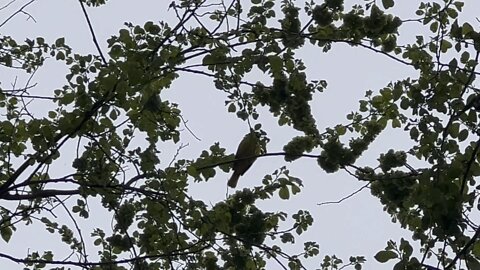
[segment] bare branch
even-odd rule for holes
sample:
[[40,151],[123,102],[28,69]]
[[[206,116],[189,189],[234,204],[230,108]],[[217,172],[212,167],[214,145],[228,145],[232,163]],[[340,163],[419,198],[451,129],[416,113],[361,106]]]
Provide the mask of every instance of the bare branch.
[[83,1],[79,0],[82,10],[88,25],[90,32],[92,36],[93,41],[102,60],[105,65],[107,65],[107,63],[106,58],[105,58],[97,40],[93,27],[87,12],[85,7]]
[[372,182],[369,182],[361,187],[355,191],[344,197],[336,201],[331,201],[323,202],[316,204],[319,206],[331,204],[339,204],[348,199],[354,196],[359,193],[364,189],[369,187],[371,183]]
[[[35,21],[32,16],[31,16],[23,10],[25,9],[25,8],[34,2],[35,2],[35,0],[31,0],[25,4],[18,10],[11,15],[1,23],[0,24],[0,28],[2,27],[15,16],[20,13],[22,13],[26,14]],[[6,5],[8,6],[10,3]]]

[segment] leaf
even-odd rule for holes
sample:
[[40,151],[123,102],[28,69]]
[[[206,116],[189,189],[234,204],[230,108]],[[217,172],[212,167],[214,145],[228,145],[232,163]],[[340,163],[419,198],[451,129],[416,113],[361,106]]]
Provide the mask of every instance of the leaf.
[[385,9],[386,9],[390,8],[394,6],[394,1],[392,0],[382,0],[382,4]]
[[289,192],[288,188],[284,186],[285,187],[280,188],[279,193],[279,197],[284,200],[288,200],[290,195]]
[[1,236],[5,242],[9,242],[9,241],[11,238],[12,234],[12,230],[10,226],[3,226],[0,228],[0,232]]
[[460,142],[466,140],[467,138],[469,133],[467,129],[462,129],[464,130],[461,130],[458,136],[458,138]]
[[464,4],[463,2],[456,2],[454,3],[453,3],[456,9],[461,12],[463,8]]
[[397,128],[401,127],[401,123],[399,119],[398,118],[394,118],[392,121],[392,126],[393,128]]
[[294,194],[294,195],[300,192],[301,190],[297,185],[294,184],[291,186],[292,194]]
[[346,130],[347,130],[345,126],[343,125],[337,125],[335,128],[335,129],[339,136],[340,135],[344,135],[346,134]]
[[37,44],[40,45],[44,45],[45,43],[45,39],[42,37],[37,37],[36,41],[37,39]]
[[453,58],[449,63],[449,70],[451,73],[455,73],[456,70],[458,66],[458,62],[456,58]]
[[459,135],[460,124],[458,123],[452,123],[449,128],[449,131],[450,135],[454,138],[458,137]]
[[452,45],[449,41],[445,40],[441,40],[440,47],[441,51],[444,53],[446,53],[451,47],[452,49]]
[[65,54],[61,51],[59,51],[56,56],[56,60],[65,60]]
[[269,58],[270,68],[273,74],[276,74],[280,73],[283,66],[283,61],[281,57],[277,56],[269,56]]
[[235,112],[236,111],[236,107],[234,103],[231,103],[228,108],[228,112]]
[[447,15],[452,18],[456,18],[458,17],[458,13],[455,9],[451,8],[447,8]]
[[384,263],[392,259],[398,258],[398,255],[393,251],[388,250],[383,250],[381,251],[380,251],[374,256],[377,261],[381,263]]
[[437,23],[439,22],[434,21],[436,22],[433,22],[430,26],[430,28],[431,32],[436,33],[438,29],[439,24]]
[[473,245],[472,252],[473,254],[478,257],[479,255],[480,257],[480,243],[478,242],[477,242]]
[[400,250],[404,251],[403,252],[403,258],[408,258],[412,255],[413,251],[413,249],[409,242],[403,239],[403,238],[401,239]]
[[64,46],[65,39],[63,36],[62,38],[58,38],[55,42],[55,46],[57,47],[61,47]]
[[474,31],[472,25],[467,22],[465,22],[462,26],[462,34],[465,36]]
[[460,59],[461,63],[465,64],[470,58],[470,56],[469,52],[466,51],[462,53]]

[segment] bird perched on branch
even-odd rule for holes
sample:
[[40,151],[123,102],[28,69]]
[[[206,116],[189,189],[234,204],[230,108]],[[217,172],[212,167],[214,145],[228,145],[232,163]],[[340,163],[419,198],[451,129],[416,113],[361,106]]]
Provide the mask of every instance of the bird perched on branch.
[[256,156],[260,154],[261,150],[259,135],[255,131],[251,130],[248,134],[244,136],[238,147],[237,151],[235,155],[235,160],[233,163],[233,174],[227,183],[229,187],[236,188],[240,175],[241,177],[252,165],[256,159]]

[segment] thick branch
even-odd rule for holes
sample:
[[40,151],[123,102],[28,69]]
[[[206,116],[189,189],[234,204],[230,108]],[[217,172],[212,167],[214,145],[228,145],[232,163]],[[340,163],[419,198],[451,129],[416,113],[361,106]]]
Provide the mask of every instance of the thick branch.
[[455,257],[445,268],[446,269],[453,269],[453,268],[458,260],[467,254],[467,253],[470,248],[477,240],[480,236],[480,226],[476,231],[475,233],[466,245],[457,253]]
[[[60,261],[40,259],[22,259],[14,257],[4,253],[0,253],[0,258],[5,258],[17,263],[30,264],[62,265],[70,265],[82,267],[105,266],[109,266],[123,264],[139,262],[143,261],[147,259],[152,259],[165,258],[193,254],[197,254],[202,251],[210,247],[210,245],[204,243],[204,241],[199,241],[191,246],[173,251],[167,254],[140,256],[128,259],[119,260],[107,262],[104,261],[100,262],[86,262],[64,261]],[[193,248],[196,250],[189,250]],[[196,246],[200,246],[196,248]]]
[[15,200],[31,200],[41,198],[45,198],[57,196],[74,195],[81,193],[78,189],[74,190],[55,190],[49,189],[47,190],[43,190],[35,191],[29,194],[15,194],[5,193],[0,196],[0,199],[17,201]]

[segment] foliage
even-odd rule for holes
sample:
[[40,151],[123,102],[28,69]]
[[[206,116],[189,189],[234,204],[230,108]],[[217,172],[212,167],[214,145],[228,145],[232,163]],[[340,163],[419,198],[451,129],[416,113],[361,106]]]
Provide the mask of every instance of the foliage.
[[[192,181],[204,182],[216,176],[217,170],[230,171],[234,156],[216,143],[192,159],[177,159],[165,166],[159,158],[160,149],[168,143],[181,143],[183,133],[181,107],[165,98],[164,93],[181,74],[190,73],[210,77],[218,90],[226,93],[226,111],[233,113],[247,125],[256,122],[254,129],[263,135],[263,145],[271,137],[258,121],[261,107],[266,107],[282,126],[287,126],[301,133],[284,146],[285,161],[314,157],[327,174],[344,170],[360,181],[367,181],[388,215],[402,227],[409,230],[421,249],[415,250],[407,240],[388,240],[386,248],[374,256],[379,263],[396,260],[394,269],[459,269],[465,265],[470,269],[480,269],[479,227],[469,218],[479,207],[476,176],[480,175],[478,125],[479,89],[474,87],[480,50],[479,28],[460,18],[464,2],[452,0],[421,2],[413,19],[400,18],[391,13],[396,1],[362,1],[348,8],[342,0],[312,1],[303,5],[292,1],[252,0],[250,4],[237,1],[215,5],[196,0],[180,0],[169,5],[177,15],[178,23],[148,21],[141,25],[128,24],[108,40],[108,53],[99,52],[83,55],[75,52],[61,37],[51,44],[41,37],[18,41],[7,35],[0,36],[0,63],[4,69],[18,69],[33,75],[51,57],[68,68],[66,85],[43,96],[33,95],[31,87],[20,89],[0,89],[0,200],[17,202],[0,206],[0,236],[8,243],[18,226],[41,222],[47,231],[57,235],[79,260],[60,260],[50,251],[31,251],[26,258],[15,258],[2,253],[2,257],[25,264],[26,269],[36,269],[73,266],[94,269],[265,269],[270,262],[289,269],[303,269],[303,259],[319,255],[319,246],[314,240],[303,243],[303,251],[289,255],[285,250],[290,245],[298,245],[297,238],[313,224],[312,214],[302,209],[290,216],[282,211],[266,212],[258,207],[258,202],[277,197],[286,200],[301,191],[302,182],[283,167],[265,177],[262,184],[251,189],[239,190],[223,201],[210,205],[188,193]],[[320,129],[310,108],[313,98],[328,88],[325,80],[307,78],[306,67],[296,53],[304,46],[313,46],[327,53],[338,44],[346,44],[381,54],[417,71],[418,77],[401,78],[376,91],[367,91],[357,110],[347,116],[348,123]],[[78,229],[48,215],[53,207],[68,198],[75,203],[68,212],[73,220],[88,219],[94,210],[89,206],[95,196],[113,216],[112,230],[97,228],[87,237]],[[356,164],[377,136],[389,128],[409,132],[413,146],[409,149],[392,149],[380,155],[377,163],[364,166]],[[347,264],[334,255],[317,261],[321,269],[362,268],[365,256],[352,256]],[[399,45],[399,34],[403,24],[414,24],[426,31],[409,43]],[[50,109],[44,117],[30,113],[28,105],[31,100],[44,100]],[[72,157],[68,172],[61,176],[49,170],[51,164],[62,164]],[[98,261],[84,250],[88,240],[98,247]],[[252,83],[246,79],[252,72],[262,72],[268,79]],[[107,1],[82,1],[89,7],[103,6]],[[70,142],[78,145],[75,154],[64,150]],[[425,166],[413,168],[407,161],[413,159]],[[426,265],[426,258],[438,262],[436,267]]]

